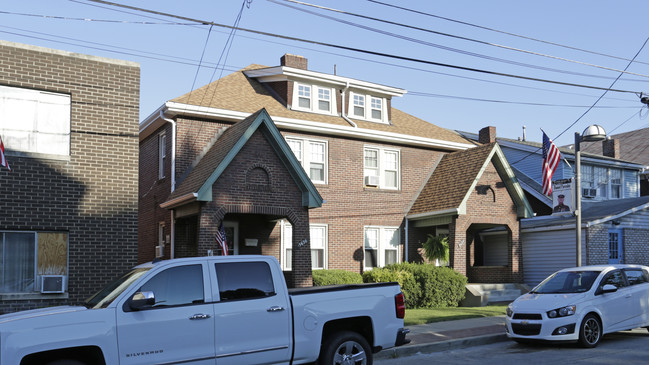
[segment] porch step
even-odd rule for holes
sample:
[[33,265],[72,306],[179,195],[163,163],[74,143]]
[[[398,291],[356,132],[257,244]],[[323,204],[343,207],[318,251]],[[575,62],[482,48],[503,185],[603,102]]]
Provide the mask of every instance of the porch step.
[[484,306],[490,303],[503,302],[511,302],[521,295],[526,293],[530,290],[523,284],[512,283],[492,284],[487,284],[471,283],[466,285],[466,292],[465,299],[460,304],[460,306],[473,307],[480,306]]

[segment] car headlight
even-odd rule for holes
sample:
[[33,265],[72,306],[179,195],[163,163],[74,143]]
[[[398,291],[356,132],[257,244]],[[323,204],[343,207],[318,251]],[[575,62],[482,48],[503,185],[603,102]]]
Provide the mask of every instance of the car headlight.
[[547,312],[547,316],[550,318],[563,317],[574,315],[576,310],[576,306],[572,305],[552,310]]
[[507,308],[506,311],[506,315],[511,318],[513,314],[513,306],[512,304],[514,303],[510,303]]

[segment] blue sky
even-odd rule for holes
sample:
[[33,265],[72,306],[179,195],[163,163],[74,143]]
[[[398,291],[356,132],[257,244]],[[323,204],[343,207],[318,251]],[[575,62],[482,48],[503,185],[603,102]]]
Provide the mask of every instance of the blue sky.
[[[233,26],[241,10],[240,27],[276,34],[421,60],[425,62],[413,62],[237,31],[231,44],[226,48],[229,29],[195,24],[187,21],[83,0],[32,0],[28,1],[4,1],[0,9],[0,39],[75,52],[138,62],[141,67],[141,120],[166,101],[250,64],[276,66],[284,53],[301,55],[309,59],[309,69],[353,78],[406,89],[406,96],[393,99],[393,106],[442,127],[475,132],[487,125],[496,125],[498,136],[520,138],[526,125],[527,140],[541,142],[541,127],[559,145],[571,144],[575,133],[596,122],[614,134],[649,126],[649,110],[640,103],[637,93],[649,91],[649,45],[638,54],[635,64],[628,64],[649,37],[643,3],[627,1],[550,1],[534,2],[510,1],[379,1],[426,13],[418,14],[366,0],[312,0],[306,2],[428,30],[416,30],[278,0],[226,1],[115,1],[123,4]],[[586,114],[572,126],[605,91],[596,89],[561,85],[425,64],[432,62],[493,72],[602,88],[610,88],[629,92],[609,92]],[[299,10],[311,11],[347,22],[339,22]],[[214,68],[220,58],[226,69]],[[627,66],[628,73],[615,80]]]

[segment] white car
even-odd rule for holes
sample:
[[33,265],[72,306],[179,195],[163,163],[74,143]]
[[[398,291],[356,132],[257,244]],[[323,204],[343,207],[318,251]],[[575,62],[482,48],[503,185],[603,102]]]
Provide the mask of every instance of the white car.
[[506,331],[509,338],[519,342],[534,340],[559,341],[578,341],[583,347],[596,347],[604,334],[641,327],[649,328],[649,267],[637,265],[602,265],[598,266],[585,266],[561,270],[550,276],[528,293],[518,298],[507,307]]

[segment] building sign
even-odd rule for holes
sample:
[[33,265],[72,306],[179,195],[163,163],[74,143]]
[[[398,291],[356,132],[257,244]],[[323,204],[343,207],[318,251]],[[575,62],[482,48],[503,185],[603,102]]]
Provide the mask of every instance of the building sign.
[[560,180],[555,180],[551,183],[553,184],[552,191],[553,205],[552,214],[565,214],[574,212],[573,187],[573,183],[572,179],[562,179]]

